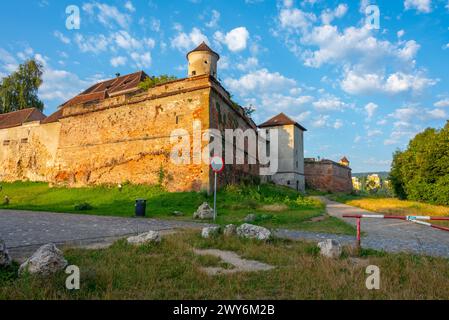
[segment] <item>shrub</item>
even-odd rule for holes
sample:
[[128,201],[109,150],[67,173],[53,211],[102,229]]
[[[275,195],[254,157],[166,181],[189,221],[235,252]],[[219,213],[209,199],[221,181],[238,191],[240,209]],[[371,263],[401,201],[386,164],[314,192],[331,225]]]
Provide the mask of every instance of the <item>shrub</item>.
[[80,204],[75,205],[74,209],[77,211],[86,211],[94,209],[92,208],[94,207],[89,204],[90,203],[85,202]]

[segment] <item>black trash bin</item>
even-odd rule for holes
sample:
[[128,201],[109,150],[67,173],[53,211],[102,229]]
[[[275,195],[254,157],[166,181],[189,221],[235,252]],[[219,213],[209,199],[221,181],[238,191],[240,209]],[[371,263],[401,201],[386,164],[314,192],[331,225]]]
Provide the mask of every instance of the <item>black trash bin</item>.
[[145,217],[146,211],[146,200],[144,199],[138,199],[136,200],[135,209],[135,213],[136,217]]

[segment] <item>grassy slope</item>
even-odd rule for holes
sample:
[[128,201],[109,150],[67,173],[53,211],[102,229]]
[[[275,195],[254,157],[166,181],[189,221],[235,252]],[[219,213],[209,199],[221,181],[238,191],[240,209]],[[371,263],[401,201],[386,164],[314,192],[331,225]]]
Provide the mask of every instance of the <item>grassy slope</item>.
[[[12,209],[42,211],[104,215],[130,217],[134,215],[134,200],[140,198],[147,199],[147,217],[156,218],[190,220],[194,211],[205,201],[213,204],[213,198],[203,193],[190,192],[176,193],[169,193],[156,186],[130,185],[125,185],[121,192],[115,187],[100,186],[89,188],[72,189],[61,187],[50,188],[45,183],[15,182],[17,183],[2,183],[3,188],[0,194],[0,200],[7,195],[10,199],[10,205],[0,205],[0,209]],[[338,219],[329,216],[322,222],[310,222],[311,218],[324,214],[324,206],[320,203],[309,198],[305,198],[293,190],[287,188],[271,185],[262,185],[258,187],[239,187],[231,186],[218,193],[218,216],[217,223],[221,224],[234,223],[241,223],[246,215],[253,213],[257,215],[256,224],[271,227],[298,229],[321,232],[354,234],[354,228]],[[75,205],[88,202],[94,209],[87,211],[76,210]],[[186,214],[182,217],[176,217],[172,215],[173,211],[180,211]]]
[[[93,250],[73,249],[65,250],[65,256],[71,264],[79,266],[81,273],[81,291],[70,292],[65,289],[65,276],[63,272],[47,279],[27,276],[20,278],[16,277],[17,265],[6,271],[0,271],[0,299],[266,299],[449,299],[449,260],[443,259],[400,254],[395,255],[364,251],[365,259],[361,265],[353,264],[346,254],[339,260],[332,260],[320,257],[315,244],[277,240],[267,243],[231,238],[203,239],[197,234],[191,232],[166,236],[161,244],[133,247],[122,241],[115,243],[111,248],[103,250]],[[218,248],[235,251],[245,258],[258,260],[276,266],[274,270],[263,272],[241,273],[213,277],[207,276],[200,270],[200,266],[219,266],[221,262],[214,258],[202,257],[194,255],[191,248]],[[365,271],[366,265],[377,265],[381,271],[381,290],[366,290],[365,283],[367,275]]]

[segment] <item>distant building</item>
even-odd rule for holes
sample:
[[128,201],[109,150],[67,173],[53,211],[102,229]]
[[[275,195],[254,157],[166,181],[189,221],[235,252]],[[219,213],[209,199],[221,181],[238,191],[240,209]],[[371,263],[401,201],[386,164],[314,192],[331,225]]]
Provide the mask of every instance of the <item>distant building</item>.
[[[267,134],[272,129],[278,129],[278,146],[279,144],[278,156],[279,160],[277,173],[269,177],[274,183],[290,187],[299,191],[305,191],[304,160],[304,140],[303,136],[306,129],[298,123],[282,113],[281,113],[258,126],[260,130],[266,130]],[[270,143],[267,140],[267,145]]]
[[349,161],[346,157],[345,155],[340,161],[339,163],[345,166],[348,166],[349,168],[350,163]]
[[362,184],[359,178],[357,177],[352,177],[352,181],[353,189],[358,191],[362,190]]
[[306,184],[308,188],[328,192],[342,192],[349,193],[353,191],[351,167],[326,159],[320,160],[313,158],[306,158],[304,168]]

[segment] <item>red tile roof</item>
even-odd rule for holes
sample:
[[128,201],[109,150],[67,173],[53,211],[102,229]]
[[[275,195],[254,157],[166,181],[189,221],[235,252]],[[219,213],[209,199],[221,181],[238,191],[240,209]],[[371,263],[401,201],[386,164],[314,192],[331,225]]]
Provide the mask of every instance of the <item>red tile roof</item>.
[[270,127],[280,126],[289,125],[294,125],[296,126],[303,131],[307,131],[307,129],[302,126],[298,123],[287,116],[283,113],[281,113],[263,123],[259,125],[259,128]]
[[141,71],[107,80],[97,83],[73,98],[61,105],[57,111],[51,115],[41,123],[49,123],[58,121],[63,114],[62,109],[68,107],[78,104],[104,100],[109,97],[114,95],[131,91],[137,90],[139,83],[148,77],[146,73]]
[[203,41],[200,45],[193,50],[187,53],[187,58],[191,53],[195,52],[199,52],[203,51],[208,52],[215,54],[218,58],[220,58],[219,54],[215,52]]
[[35,108],[29,108],[3,114],[0,114],[0,129],[9,128],[19,126],[27,122],[44,120],[46,117],[41,111]]

